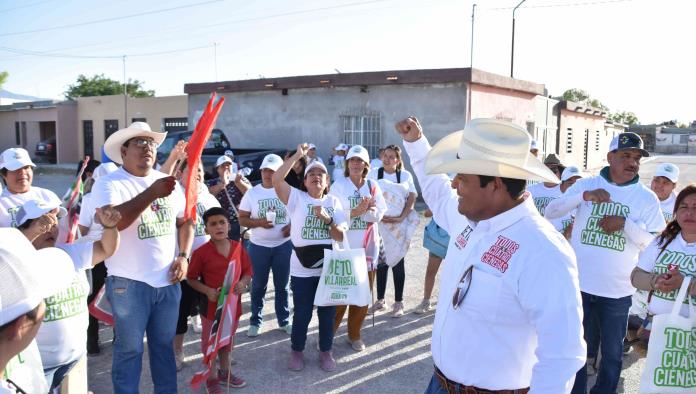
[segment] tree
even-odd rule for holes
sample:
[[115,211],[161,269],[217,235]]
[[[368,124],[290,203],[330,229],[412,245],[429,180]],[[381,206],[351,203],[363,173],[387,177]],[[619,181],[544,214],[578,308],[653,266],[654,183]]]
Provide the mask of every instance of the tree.
[[[114,95],[123,94],[123,83],[119,81],[107,78],[102,74],[89,78],[84,75],[79,75],[75,84],[69,86],[64,94],[67,99],[72,100],[78,97],[85,97],[107,95]],[[151,97],[155,94],[154,90],[143,90],[143,83],[137,80],[129,80],[126,86],[127,94],[132,97]]]
[[0,89],[1,89],[3,85],[6,81],[9,75],[9,73],[5,71],[1,72],[0,73]]
[[620,123],[630,125],[638,124],[639,122],[638,118],[633,112],[625,111],[619,111],[610,114],[609,117],[613,122]]
[[596,108],[601,109],[608,112],[609,108],[602,104],[599,100],[591,98],[589,93],[581,89],[574,88],[566,90],[560,97],[557,97],[557,99],[562,100],[577,102]]

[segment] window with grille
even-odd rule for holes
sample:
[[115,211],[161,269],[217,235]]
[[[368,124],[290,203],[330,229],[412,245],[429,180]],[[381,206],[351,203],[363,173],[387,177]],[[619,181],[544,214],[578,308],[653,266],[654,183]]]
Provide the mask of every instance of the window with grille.
[[188,131],[188,118],[164,118],[164,132],[184,131]]
[[680,144],[688,144],[689,140],[689,135],[680,135]]
[[343,133],[343,142],[351,145],[361,145],[367,149],[371,158],[377,157],[378,151],[382,144],[382,123],[381,114],[376,112],[357,110],[358,111],[347,112],[340,115],[340,122]]
[[117,131],[119,127],[118,124],[118,120],[104,120],[104,125],[105,139],[109,137],[109,136]]
[[146,118],[142,117],[138,117],[140,118],[132,118],[132,122],[134,123],[135,122],[146,122]]
[[572,153],[573,147],[573,132],[572,128],[568,128],[567,131],[566,138],[566,153]]
[[598,151],[600,150],[600,131],[598,130],[596,130],[595,145],[595,150]]

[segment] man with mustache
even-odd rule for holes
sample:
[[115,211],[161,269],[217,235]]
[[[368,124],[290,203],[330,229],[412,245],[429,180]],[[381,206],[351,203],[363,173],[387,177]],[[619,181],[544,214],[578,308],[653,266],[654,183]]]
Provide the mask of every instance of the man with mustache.
[[[623,346],[632,294],[635,290],[630,283],[630,275],[637,262],[639,254],[663,228],[665,224],[656,195],[639,181],[640,159],[650,155],[643,147],[643,141],[636,133],[620,133],[611,142],[607,156],[608,166],[603,168],[597,176],[580,179],[559,198],[551,202],[546,208],[546,217],[551,219],[560,217],[576,208],[577,212],[570,241],[577,257],[580,285],[584,313],[583,322],[586,340],[593,329],[590,323],[594,318],[599,326],[602,358],[596,382],[590,393],[616,393],[622,366]],[[586,393],[587,379],[586,368],[581,368],[576,377],[573,393]]]

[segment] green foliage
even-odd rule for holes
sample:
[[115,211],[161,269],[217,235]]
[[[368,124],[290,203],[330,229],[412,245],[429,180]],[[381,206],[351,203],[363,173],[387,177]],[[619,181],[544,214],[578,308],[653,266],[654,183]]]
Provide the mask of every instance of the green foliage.
[[633,125],[639,123],[637,116],[633,112],[625,111],[619,111],[610,114],[609,118],[616,123],[620,123],[628,125]]
[[2,71],[4,72],[0,72],[0,89],[1,89],[3,85],[6,81],[9,75],[10,74],[6,71]]
[[[69,86],[64,94],[67,99],[72,100],[78,97],[84,97],[108,95],[116,95],[123,94],[123,83],[119,81],[107,78],[102,74],[89,78],[84,75],[79,75],[75,84]],[[129,79],[126,85],[127,94],[131,97],[152,97],[156,93],[152,90],[143,90],[143,82]]]

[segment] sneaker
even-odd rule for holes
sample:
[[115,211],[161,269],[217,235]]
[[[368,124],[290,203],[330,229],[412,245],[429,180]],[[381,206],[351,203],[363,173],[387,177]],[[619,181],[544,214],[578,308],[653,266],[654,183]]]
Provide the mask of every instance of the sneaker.
[[175,356],[176,370],[177,372],[182,370],[184,366],[184,355],[183,351],[179,352],[175,351]]
[[299,352],[295,350],[291,351],[291,355],[288,364],[288,368],[292,371],[301,371],[304,367],[304,363],[303,352]]
[[336,368],[336,362],[331,353],[331,351],[327,351],[325,352],[320,352],[319,356],[321,369],[327,372],[331,372],[335,370]]
[[210,379],[210,377],[206,382],[206,392],[209,394],[224,394],[224,391],[220,384],[220,383],[219,379],[214,378]]
[[229,371],[225,371],[218,369],[218,379],[221,385],[226,385],[231,388],[241,388],[246,386],[247,382],[243,379],[230,373],[229,376],[229,383],[228,380],[228,375]]
[[370,314],[374,314],[375,312],[387,309],[387,305],[384,299],[380,300],[378,300],[374,303],[370,309]]
[[430,300],[428,299],[424,299],[414,311],[414,313],[419,314],[424,314],[429,312],[432,310],[432,306]]
[[248,338],[249,337],[257,337],[259,334],[260,327],[252,325],[250,325],[246,334]]
[[391,317],[394,318],[398,318],[403,316],[404,314],[404,309],[403,302],[395,302],[392,311]]
[[197,313],[196,315],[192,317],[192,321],[193,331],[196,333],[202,333],[202,324],[200,316]]
[[359,352],[365,350],[366,347],[363,341],[360,339],[353,341],[346,337],[347,341],[351,346],[354,351]]
[[292,331],[292,324],[287,324],[284,326],[278,328],[283,331],[289,335],[291,335]]

